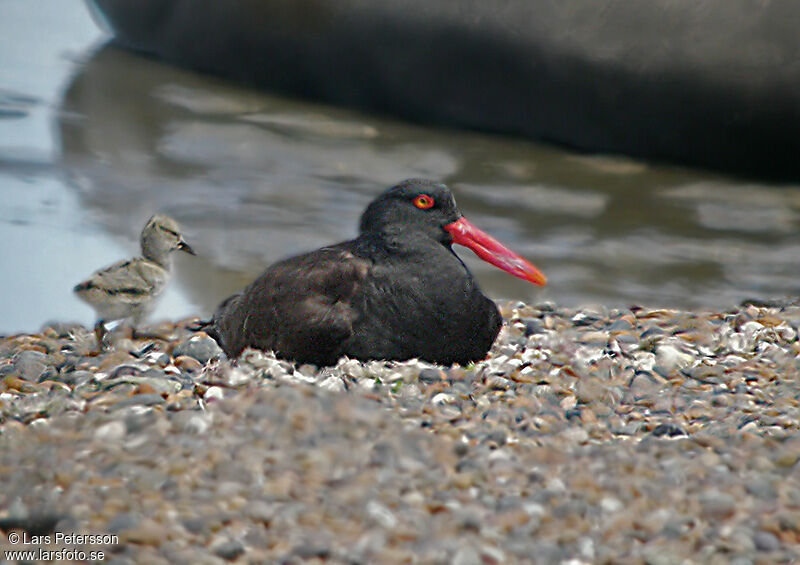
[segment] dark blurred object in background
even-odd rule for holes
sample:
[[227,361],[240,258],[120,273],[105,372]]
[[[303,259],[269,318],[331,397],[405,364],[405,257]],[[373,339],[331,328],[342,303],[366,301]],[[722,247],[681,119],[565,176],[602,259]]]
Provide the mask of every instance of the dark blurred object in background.
[[793,0],[564,0],[558,3],[542,0],[396,0],[389,2],[354,0],[88,0],[96,18],[111,30],[120,44],[189,67],[281,91],[419,120],[525,135],[589,151],[614,152],[778,180],[800,180],[800,32],[800,4]]

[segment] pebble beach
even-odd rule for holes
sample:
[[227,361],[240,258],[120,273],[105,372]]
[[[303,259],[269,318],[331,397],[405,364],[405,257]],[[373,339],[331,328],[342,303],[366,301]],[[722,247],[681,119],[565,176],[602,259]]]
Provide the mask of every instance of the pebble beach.
[[123,329],[114,334],[114,346],[98,355],[93,329],[71,324],[50,323],[38,334],[0,337],[0,546],[4,549],[64,548],[64,544],[10,544],[9,535],[50,536],[55,532],[100,535],[99,543],[71,543],[75,551],[102,551],[105,564],[340,563],[446,563],[470,565],[509,563],[752,564],[800,561],[800,305],[790,301],[745,304],[721,312],[606,308],[513,303],[500,305],[506,323],[487,360],[464,367],[441,367],[417,361],[364,363],[343,358],[335,367],[300,366],[248,349],[236,365],[223,358],[213,339],[190,331],[191,319],[146,327],[149,337],[133,339]]

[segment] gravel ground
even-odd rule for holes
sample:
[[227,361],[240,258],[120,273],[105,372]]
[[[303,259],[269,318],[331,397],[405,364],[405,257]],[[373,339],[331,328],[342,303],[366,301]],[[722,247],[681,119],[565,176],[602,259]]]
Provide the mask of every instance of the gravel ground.
[[212,339],[186,330],[189,320],[150,328],[152,337],[132,341],[118,331],[113,349],[97,356],[90,328],[52,323],[41,334],[9,336],[0,341],[0,548],[66,547],[55,543],[8,544],[11,533],[54,537],[54,532],[116,535],[108,544],[65,545],[74,549],[105,552],[102,563],[451,563],[459,565],[506,563],[788,563],[800,560],[800,379],[800,306],[790,302],[743,306],[725,312],[587,308],[572,310],[550,304],[502,306],[507,323],[487,360],[467,367],[439,367],[415,361],[362,363],[345,359],[331,369],[297,366],[251,350],[235,366],[222,358]]

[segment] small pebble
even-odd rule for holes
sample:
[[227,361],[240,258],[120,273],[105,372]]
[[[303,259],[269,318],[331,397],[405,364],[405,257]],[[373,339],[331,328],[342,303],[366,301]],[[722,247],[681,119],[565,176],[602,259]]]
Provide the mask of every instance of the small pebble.
[[19,377],[24,380],[31,381],[36,381],[46,368],[47,355],[41,352],[33,350],[25,350],[18,353],[14,362],[14,367]]
[[217,386],[212,386],[207,389],[204,395],[204,399],[207,402],[224,399],[224,393],[223,389]]
[[173,357],[177,358],[181,356],[187,356],[193,358],[204,365],[210,360],[219,356],[222,352],[216,341],[209,337],[194,337],[177,345],[173,351]]
[[120,421],[111,421],[97,428],[94,434],[95,440],[106,442],[115,442],[120,440],[126,435],[127,431],[126,425]]
[[753,540],[756,547],[759,551],[771,552],[780,549],[781,544],[777,537],[772,532],[759,531],[755,533]]
[[179,368],[183,372],[188,372],[193,373],[202,370],[203,364],[195,358],[187,355],[178,355],[174,360],[175,366]]
[[244,553],[245,553],[245,548],[241,541],[237,540],[227,540],[212,545],[211,550],[218,556],[224,559],[231,561],[236,559]]

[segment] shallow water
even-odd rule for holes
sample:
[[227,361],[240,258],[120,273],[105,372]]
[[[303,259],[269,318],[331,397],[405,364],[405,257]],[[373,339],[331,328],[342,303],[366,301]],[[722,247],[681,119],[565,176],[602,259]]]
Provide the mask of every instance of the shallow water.
[[96,268],[137,251],[138,232],[149,215],[160,210],[180,220],[200,257],[177,257],[176,278],[153,318],[207,315],[221,299],[246,284],[270,262],[287,255],[354,236],[359,212],[383,188],[412,175],[442,179],[454,189],[461,209],[473,222],[532,260],[548,275],[550,284],[542,290],[506,275],[460,250],[487,293],[498,299],[551,300],[564,304],[599,303],[615,306],[727,307],[744,298],[765,298],[795,294],[800,251],[800,186],[778,186],[618,158],[585,156],[523,140],[409,124],[328,106],[272,96],[168,66],[102,45],[104,39],[81,5],[30,0],[0,2],[0,196],[0,266],[0,332],[33,331],[49,319],[92,321],[92,311],[71,295],[70,288]]

